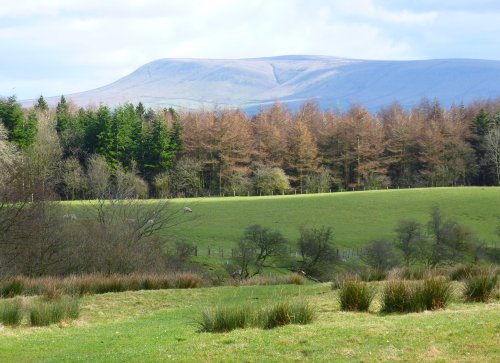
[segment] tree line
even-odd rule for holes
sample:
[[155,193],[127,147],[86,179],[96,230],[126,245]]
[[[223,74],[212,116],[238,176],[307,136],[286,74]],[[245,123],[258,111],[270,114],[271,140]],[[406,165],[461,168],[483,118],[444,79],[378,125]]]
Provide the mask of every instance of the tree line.
[[358,104],[344,112],[322,111],[312,102],[307,102],[295,113],[278,103],[262,109],[252,117],[240,110],[205,110],[178,112],[171,108],[154,110],[128,103],[112,109],[106,106],[78,108],[62,96],[56,108],[51,110],[42,96],[33,108],[23,109],[14,97],[0,100],[0,167],[4,178],[8,174],[20,188],[19,195],[30,195],[34,198],[88,199],[96,197],[99,189],[132,191],[131,197],[158,197],[224,195],[267,195],[277,193],[306,193],[383,188],[470,185],[500,185],[500,101],[477,101],[467,105],[455,105],[446,109],[437,101],[425,100],[408,110],[395,103],[373,114]]

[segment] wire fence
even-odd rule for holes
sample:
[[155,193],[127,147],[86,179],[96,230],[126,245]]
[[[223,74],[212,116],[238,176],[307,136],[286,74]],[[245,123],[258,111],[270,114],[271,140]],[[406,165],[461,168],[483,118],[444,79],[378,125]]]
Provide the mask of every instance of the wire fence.
[[[239,255],[238,249],[225,247],[203,246],[193,246],[187,249],[183,247],[180,247],[176,249],[170,249],[169,253],[174,253],[178,255],[182,255],[196,257],[204,257],[225,258],[227,259],[235,257]],[[368,251],[368,247],[355,247],[353,248],[335,248],[334,250],[337,258],[343,260],[355,257],[362,257]],[[484,243],[483,248],[496,251],[500,246],[497,242],[493,242],[489,243]],[[286,254],[291,257],[300,258],[301,254],[300,252],[289,248]]]

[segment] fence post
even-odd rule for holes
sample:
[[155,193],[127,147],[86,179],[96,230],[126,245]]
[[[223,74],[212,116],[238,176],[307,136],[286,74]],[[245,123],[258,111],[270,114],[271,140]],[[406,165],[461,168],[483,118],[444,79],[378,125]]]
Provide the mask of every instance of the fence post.
[[208,256],[210,256],[210,246],[208,246]]
[[195,256],[198,256],[198,248],[199,247],[195,246],[194,253]]

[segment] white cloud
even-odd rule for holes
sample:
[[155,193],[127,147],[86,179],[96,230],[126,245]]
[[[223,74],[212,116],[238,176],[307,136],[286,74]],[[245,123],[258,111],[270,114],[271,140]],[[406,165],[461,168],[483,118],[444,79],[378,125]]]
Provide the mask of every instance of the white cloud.
[[[142,1],[98,0],[18,0],[0,8],[0,56],[3,64],[0,70],[0,94],[9,94],[13,86],[23,90],[18,92],[20,98],[35,97],[41,92],[47,95],[65,93],[80,85],[79,90],[100,86],[113,81],[146,62],[159,58],[176,57],[237,58],[292,54],[319,54],[359,58],[382,59],[403,59],[431,57],[447,49],[456,51],[449,55],[454,57],[459,43],[447,29],[457,30],[457,25],[450,23],[442,12],[433,8],[419,9],[391,5],[389,1],[363,0],[350,1],[334,0],[231,0],[148,0]],[[477,35],[472,28],[470,37]],[[52,83],[47,79],[58,79]]]

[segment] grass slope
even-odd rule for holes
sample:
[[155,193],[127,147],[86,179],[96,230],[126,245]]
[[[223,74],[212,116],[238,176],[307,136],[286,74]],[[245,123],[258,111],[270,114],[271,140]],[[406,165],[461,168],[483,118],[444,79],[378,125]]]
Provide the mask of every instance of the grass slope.
[[[500,306],[498,302],[487,304],[473,304],[453,303],[448,310],[415,314],[385,316],[374,313],[340,313],[335,294],[327,283],[301,286],[269,286],[225,287],[184,290],[145,291],[107,294],[83,298],[81,319],[65,325],[37,328],[0,328],[0,362],[57,362],[194,361],[293,361],[297,360],[324,361],[388,361],[392,360],[415,361],[421,360],[442,361],[497,361],[499,356],[498,322],[500,318]],[[316,321],[310,325],[300,326],[296,325],[267,330],[253,328],[220,334],[198,333],[195,322],[202,310],[220,303],[257,305],[274,302],[281,296],[299,297],[310,302],[318,312]]]
[[278,230],[295,243],[299,226],[329,226],[333,228],[336,246],[347,248],[363,246],[373,239],[382,238],[393,238],[395,225],[401,219],[415,219],[422,223],[427,223],[433,205],[438,205],[446,218],[452,218],[470,227],[479,237],[490,244],[499,239],[494,232],[500,224],[500,188],[460,187],[453,188],[412,189],[301,195],[292,196],[256,197],[237,197],[194,199],[176,199],[171,202],[175,208],[192,207],[193,213],[182,217],[189,218],[194,217],[194,221],[185,223],[175,227],[175,232],[190,242],[204,247],[208,246],[229,248],[235,244],[247,226],[257,224]]

